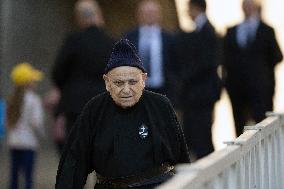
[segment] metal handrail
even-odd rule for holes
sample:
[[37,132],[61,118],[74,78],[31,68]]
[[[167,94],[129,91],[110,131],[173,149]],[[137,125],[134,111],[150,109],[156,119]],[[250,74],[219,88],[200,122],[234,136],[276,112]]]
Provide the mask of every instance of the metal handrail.
[[186,188],[191,189],[271,189],[284,189],[284,183],[284,117],[282,114],[269,113],[267,118],[258,124],[251,126],[246,126],[243,134],[234,140],[225,142],[228,146],[221,150],[213,152],[213,153],[191,164],[182,164],[177,166],[177,175],[167,182],[157,188],[160,189],[182,189]]

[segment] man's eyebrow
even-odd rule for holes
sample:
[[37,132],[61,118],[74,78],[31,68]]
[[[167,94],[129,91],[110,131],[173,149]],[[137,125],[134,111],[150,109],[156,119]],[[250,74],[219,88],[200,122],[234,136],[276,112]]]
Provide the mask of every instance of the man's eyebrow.
[[124,80],[118,79],[111,79],[112,82],[126,82]]
[[119,79],[111,79],[114,81],[124,81],[122,82],[128,81],[139,80],[137,78],[133,78],[121,79],[117,78]]

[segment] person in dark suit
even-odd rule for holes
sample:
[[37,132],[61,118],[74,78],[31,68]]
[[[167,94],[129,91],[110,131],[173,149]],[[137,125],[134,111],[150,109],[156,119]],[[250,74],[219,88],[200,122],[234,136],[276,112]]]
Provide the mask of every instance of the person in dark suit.
[[260,17],[260,7],[252,0],[244,0],[242,6],[245,16],[245,20],[240,24],[228,29],[227,33],[224,40],[224,64],[226,88],[228,92],[232,105],[236,131],[237,136],[241,135],[245,124],[252,118],[252,121],[259,122],[265,118],[265,112],[273,110],[273,99],[275,82],[274,75],[274,68],[277,63],[281,61],[283,57],[275,37],[275,34],[273,29],[262,21]]
[[54,66],[52,72],[52,80],[61,93],[61,98],[58,107],[58,112],[63,113],[66,117],[67,123],[67,132],[71,127],[87,101],[97,94],[105,90],[104,87],[104,83],[102,76],[104,72],[105,64],[111,51],[113,43],[112,39],[102,30],[103,19],[98,6],[95,1],[87,0],[84,1],[78,1],[75,5],[75,17],[79,27],[81,30],[68,36],[64,42],[62,47],[59,52]]
[[180,68],[179,74],[181,79],[180,83],[182,83],[180,98],[180,106],[183,112],[183,125],[189,148],[190,148],[197,159],[205,156],[214,151],[212,140],[211,128],[213,120],[213,113],[215,102],[219,99],[220,93],[220,80],[217,74],[217,55],[218,39],[213,27],[207,18],[205,13],[206,9],[206,4],[205,0],[189,0],[189,12],[190,16],[195,23],[196,27],[195,31],[188,33],[184,33],[180,32],[176,37],[176,45],[175,51],[176,59]]
[[142,60],[147,71],[148,76],[148,80],[146,82],[146,88],[151,91],[167,95],[173,102],[174,101],[173,97],[174,93],[170,93],[171,82],[175,82],[173,71],[174,71],[173,66],[171,60],[171,52],[173,40],[173,36],[168,32],[162,29],[160,25],[162,16],[161,13],[161,8],[160,4],[156,1],[144,0],[138,3],[137,14],[138,26],[124,35],[124,37],[130,40],[138,50],[140,56]]

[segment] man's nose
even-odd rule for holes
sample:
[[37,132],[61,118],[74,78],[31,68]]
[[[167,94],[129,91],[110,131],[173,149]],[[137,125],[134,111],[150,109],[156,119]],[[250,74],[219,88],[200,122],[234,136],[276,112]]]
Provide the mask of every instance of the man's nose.
[[127,83],[124,85],[123,92],[127,94],[130,93],[130,85]]

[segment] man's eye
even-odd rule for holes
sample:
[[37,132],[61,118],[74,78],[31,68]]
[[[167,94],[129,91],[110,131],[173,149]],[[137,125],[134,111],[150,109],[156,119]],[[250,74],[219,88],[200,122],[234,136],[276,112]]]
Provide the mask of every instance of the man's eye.
[[135,80],[130,80],[129,83],[130,85],[134,85],[139,81]]
[[114,81],[113,83],[117,86],[122,86],[123,85],[123,81]]

